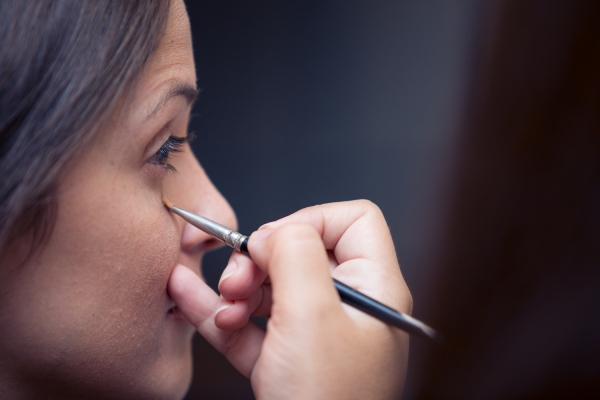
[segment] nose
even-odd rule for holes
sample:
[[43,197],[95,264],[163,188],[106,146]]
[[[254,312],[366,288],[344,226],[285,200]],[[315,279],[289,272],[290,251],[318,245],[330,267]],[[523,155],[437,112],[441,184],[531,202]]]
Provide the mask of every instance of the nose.
[[[178,172],[166,178],[163,185],[164,193],[175,205],[206,217],[237,231],[237,220],[232,208],[216,188],[206,174],[188,146],[184,151],[178,153],[173,163]],[[181,250],[187,254],[200,253],[219,247],[221,243],[183,220],[179,219],[182,225],[181,244]]]

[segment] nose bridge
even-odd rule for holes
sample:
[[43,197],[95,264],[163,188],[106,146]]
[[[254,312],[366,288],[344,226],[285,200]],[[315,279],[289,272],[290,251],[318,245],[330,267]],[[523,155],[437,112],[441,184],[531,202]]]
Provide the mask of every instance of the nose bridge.
[[[197,213],[222,224],[234,230],[237,230],[237,220],[234,211],[228,202],[215,186],[203,170],[202,171],[202,176],[201,185],[203,182],[202,189],[197,191],[202,194],[192,202],[197,206],[193,211]],[[189,196],[193,196],[193,192],[191,190]]]
[[[214,185],[189,149],[180,154],[176,167],[179,172],[175,178],[170,181],[165,194],[174,204],[215,221],[232,229],[237,230],[237,221],[234,211],[226,200]],[[211,239],[208,235],[187,223],[185,223],[182,230],[181,245],[183,250],[190,251],[206,240]]]

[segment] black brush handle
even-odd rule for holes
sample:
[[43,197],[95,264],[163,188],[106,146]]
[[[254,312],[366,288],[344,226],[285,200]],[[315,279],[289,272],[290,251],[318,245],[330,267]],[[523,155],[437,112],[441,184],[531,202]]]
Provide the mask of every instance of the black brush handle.
[[[343,302],[376,318],[383,322],[425,339],[440,341],[441,338],[436,331],[414,318],[406,314],[397,311],[359,292],[347,285],[333,278],[335,286],[342,301]],[[248,236],[242,242],[240,246],[240,251],[246,255],[250,256],[248,249]]]
[[420,337],[440,342],[441,338],[436,331],[414,318],[406,314],[397,311],[383,304],[339,281],[335,279],[333,279],[336,288],[343,302],[374,317],[383,322]]
[[245,237],[241,243],[240,246],[240,251],[246,255],[247,255],[250,257],[251,257],[248,250],[248,245],[249,237]]

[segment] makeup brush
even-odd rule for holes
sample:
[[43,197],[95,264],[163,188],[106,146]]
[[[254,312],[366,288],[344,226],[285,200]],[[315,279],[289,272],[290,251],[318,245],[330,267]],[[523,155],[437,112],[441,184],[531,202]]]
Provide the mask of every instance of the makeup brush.
[[[424,338],[436,341],[440,341],[441,337],[436,331],[418,320],[408,315],[395,310],[359,292],[333,278],[334,284],[343,302],[364,312],[388,324],[401,329],[411,334]],[[192,225],[215,238],[220,240],[236,250],[250,256],[247,245],[248,243],[248,237],[232,230],[222,225],[202,216],[183,209],[174,205],[168,199],[163,198],[164,203],[169,210],[179,216]]]

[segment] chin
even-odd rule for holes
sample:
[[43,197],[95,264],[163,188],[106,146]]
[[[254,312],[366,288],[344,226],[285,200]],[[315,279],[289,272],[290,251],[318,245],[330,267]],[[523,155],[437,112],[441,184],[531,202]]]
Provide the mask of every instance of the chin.
[[[152,365],[143,366],[137,371],[133,371],[136,382],[122,398],[135,399],[150,399],[171,400],[182,399],[187,392],[191,383],[193,369],[192,360],[192,340],[195,330],[183,317],[179,316],[176,310],[170,310],[166,316],[162,342],[156,358],[152,359]],[[122,397],[119,396],[109,398]]]
[[170,366],[168,371],[165,371],[159,380],[150,383],[160,383],[159,387],[153,386],[149,392],[144,393],[140,393],[139,399],[164,399],[175,400],[182,399],[185,395],[190,387],[192,376],[192,366],[191,347],[190,350],[190,354],[186,360],[177,360],[177,365]]
[[167,339],[168,345],[163,349],[164,353],[157,362],[157,368],[156,373],[151,374],[152,378],[148,377],[140,377],[149,381],[154,393],[148,393],[139,397],[145,399],[149,398],[160,399],[180,399],[184,397],[188,390],[191,383],[193,370],[192,347],[192,338],[196,330],[175,310],[167,315],[167,326],[168,335]]

